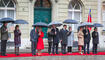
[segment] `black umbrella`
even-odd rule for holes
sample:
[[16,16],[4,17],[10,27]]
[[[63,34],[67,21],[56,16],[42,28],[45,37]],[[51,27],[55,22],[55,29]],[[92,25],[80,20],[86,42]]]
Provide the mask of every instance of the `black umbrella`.
[[72,24],[78,24],[78,21],[70,19],[66,19],[63,23]]
[[43,22],[38,22],[33,25],[31,26],[36,27],[36,26],[39,27],[47,27],[49,26],[45,23]]
[[94,24],[89,22],[83,22],[83,23],[79,25],[79,27],[83,27],[86,26],[90,27],[94,27]]
[[103,25],[99,23],[94,23],[94,27],[103,27]]
[[61,26],[63,24],[59,22],[52,22],[48,24],[49,27],[53,25],[55,25],[57,27]]
[[0,20],[0,23],[8,23],[13,22],[15,21],[11,18],[7,18],[9,17],[5,18],[1,18]]
[[19,19],[15,21],[14,20],[14,24],[28,24],[28,22],[24,20],[20,19]]

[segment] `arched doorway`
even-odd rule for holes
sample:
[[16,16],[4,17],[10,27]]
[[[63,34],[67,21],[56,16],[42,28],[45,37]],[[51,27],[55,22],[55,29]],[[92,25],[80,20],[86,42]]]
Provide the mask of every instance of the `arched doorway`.
[[[39,22],[43,22],[47,23],[47,24],[51,22],[51,5],[50,0],[36,0],[34,7],[34,23]],[[42,30],[44,33],[44,37],[47,38],[47,28],[43,28]]]

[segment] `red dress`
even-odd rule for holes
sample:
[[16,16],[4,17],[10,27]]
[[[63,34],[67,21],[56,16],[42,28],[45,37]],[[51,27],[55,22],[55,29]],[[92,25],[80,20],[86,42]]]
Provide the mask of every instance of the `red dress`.
[[44,33],[42,31],[41,34],[38,39],[37,48],[35,49],[44,49],[44,45],[43,41]]

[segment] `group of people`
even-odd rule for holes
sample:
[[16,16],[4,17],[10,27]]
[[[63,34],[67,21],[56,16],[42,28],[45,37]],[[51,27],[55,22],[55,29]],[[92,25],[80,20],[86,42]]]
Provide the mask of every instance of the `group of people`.
[[[67,30],[67,25],[63,25],[63,27],[60,31],[54,24],[50,29],[49,28],[47,34],[48,32],[48,45],[49,45],[48,49],[48,53],[51,54],[52,53],[53,54],[57,53],[55,54],[59,54],[58,50],[58,46],[60,42],[61,44],[61,50],[62,54],[70,53],[71,54],[72,53],[72,49],[74,40],[74,31],[73,33],[72,28],[70,25],[68,29]],[[86,54],[86,50],[88,55],[90,52],[89,53],[89,48],[91,37],[90,32],[88,28],[90,27],[86,26],[84,27],[79,27],[79,30],[77,35],[78,37],[78,50],[80,54],[83,54],[82,50],[84,50],[84,54]],[[97,46],[99,43],[99,35],[97,29],[97,27],[95,27],[93,32],[92,33],[93,50],[93,53],[96,54],[97,52]],[[66,49],[67,47],[67,51]],[[87,47],[87,51],[86,49]]]
[[[81,27],[80,28],[78,34],[78,39],[79,53],[83,54],[82,53],[82,47],[84,51],[84,54],[86,54],[86,47],[87,49],[87,54],[91,53],[89,52],[89,48],[91,37],[90,32],[88,28],[88,26],[83,27],[85,28]],[[97,54],[97,49],[99,42],[99,34],[97,30],[97,27],[94,27],[94,31],[92,33],[92,37],[93,49],[92,50],[93,54]]]
[[[48,53],[51,54],[59,54],[58,50],[58,46],[60,42],[61,44],[61,53],[63,54],[70,53],[71,55],[72,51],[73,43],[75,39],[74,38],[74,32],[72,31],[72,27],[68,26],[70,27],[67,29],[67,25],[63,25],[63,28],[59,30],[55,25],[51,25],[53,26],[49,27],[47,32],[48,38]],[[36,55],[37,52],[39,56],[40,54],[41,56],[41,50],[44,49],[44,45],[43,41],[44,33],[42,31],[41,27],[36,27],[32,29],[30,33],[30,37],[31,45],[32,55]],[[89,51],[89,46],[91,38],[90,32],[88,28],[88,26],[86,26],[84,27],[86,28],[80,27],[77,35],[78,37],[78,50],[81,55],[83,53],[82,50],[83,48],[84,52],[85,55],[86,53],[86,46],[87,48],[87,54],[91,53]],[[7,24],[9,23],[3,23],[3,26],[0,28],[1,32],[1,54],[2,56],[6,56],[6,44],[9,37],[8,38],[8,33]],[[15,27],[14,34],[14,38],[15,50],[15,54],[18,55],[19,55],[19,48],[21,45],[21,32],[19,28],[19,25],[16,25]],[[99,35],[97,31],[97,29],[95,26],[93,33],[92,31],[93,49],[93,53],[96,54],[97,52],[97,46],[99,42]],[[67,51],[66,49],[67,47]]]
[[[44,33],[43,33],[41,28],[37,27],[36,28],[31,30],[30,36],[30,40],[32,43],[31,48],[32,46],[32,55],[36,55],[36,48],[38,51],[38,55],[41,55],[41,50],[44,49],[44,45],[43,41]],[[1,36],[1,56],[7,56],[6,53],[6,48],[7,40],[9,39],[7,25],[9,23],[3,23],[2,27],[0,28]],[[19,53],[19,48],[21,45],[21,32],[19,28],[19,25],[17,25],[15,26],[14,35],[14,43],[15,47],[14,51],[15,49],[15,53],[18,57]]]
[[[1,35],[1,55],[3,56],[7,56],[6,53],[6,47],[7,41],[9,38],[8,34],[8,30],[7,25],[9,23],[3,23],[3,25],[0,29]],[[19,48],[21,45],[21,32],[19,28],[19,25],[16,25],[15,27],[14,34],[14,38],[15,50],[15,54],[18,55],[19,55]]]
[[44,45],[43,41],[44,33],[43,33],[41,28],[39,27],[35,27],[37,28],[33,28],[31,31],[30,36],[31,45],[32,55],[36,55],[36,48],[38,52],[38,55],[41,55],[41,50],[44,49]]
[[[61,43],[61,52],[62,52],[62,54],[66,54],[67,52],[66,52],[66,46],[68,48],[68,51],[70,53],[72,52],[73,41],[74,42],[74,32],[72,31],[72,28],[70,26],[69,29],[67,30],[67,25],[63,25],[63,28],[60,30],[54,25],[50,29],[49,28],[47,33],[48,33],[48,44],[49,44],[49,47],[48,47],[48,52],[50,54],[52,53],[52,54],[59,54],[59,52],[58,52],[58,45],[59,45],[59,43]],[[51,48],[52,48],[52,49]],[[51,51],[52,50],[52,51]]]

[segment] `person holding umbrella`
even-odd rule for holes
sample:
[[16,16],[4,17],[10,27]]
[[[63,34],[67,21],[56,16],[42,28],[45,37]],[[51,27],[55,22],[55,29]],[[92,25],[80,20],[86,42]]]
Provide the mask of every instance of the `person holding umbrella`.
[[41,50],[44,49],[44,45],[43,41],[44,33],[43,33],[41,28],[38,28],[40,27],[44,28],[42,27],[47,27],[49,26],[45,23],[43,22],[38,22],[32,25],[32,26],[37,28],[35,29],[33,29],[31,35],[31,39],[35,41],[32,42],[32,54],[35,55],[36,55],[36,48],[38,51],[38,55],[41,55]]
[[2,27],[1,28],[1,55],[3,56],[7,56],[6,53],[6,46],[8,38],[9,38],[8,33],[7,24],[9,23],[4,22]]
[[39,38],[38,36],[37,48],[36,48],[38,52],[38,55],[41,55],[41,50],[44,49],[44,45],[43,41],[44,33],[43,33],[41,28],[38,29],[38,34]]
[[[21,45],[21,32],[19,28],[19,25],[16,25],[15,28],[14,33],[14,37],[15,49],[15,54],[18,55],[19,55],[19,48]],[[13,24],[28,24],[28,22],[26,20],[18,19],[14,21]]]
[[36,50],[38,39],[38,35],[39,37],[38,32],[38,27],[34,28],[36,29],[33,28],[30,33],[30,35],[31,47],[32,55],[36,55]]
[[87,54],[89,54],[89,47],[91,36],[90,38],[90,33],[87,25],[83,31],[84,35],[84,54],[86,54],[86,46],[87,48]]
[[52,53],[55,54],[55,48],[56,50],[56,54],[60,54],[58,53],[58,49],[59,39],[60,38],[59,33],[59,29],[55,27],[57,26],[53,25],[52,26],[51,32],[53,33],[53,48]]
[[6,53],[6,47],[7,41],[9,38],[8,33],[7,24],[11,22],[13,22],[15,21],[11,18],[5,17],[7,18],[2,18],[0,19],[0,23],[3,23],[3,26],[1,28],[1,55],[3,56],[7,56]]
[[15,49],[15,54],[18,55],[19,55],[19,48],[21,45],[21,32],[19,28],[19,25],[16,25],[15,28],[14,33],[14,37]]
[[97,31],[97,27],[95,27],[93,32],[92,32],[93,44],[93,54],[97,54],[97,46],[99,43],[99,33]]
[[60,31],[60,35],[61,47],[62,54],[66,54],[66,50],[67,44],[68,34],[67,25],[63,25],[63,27]]

